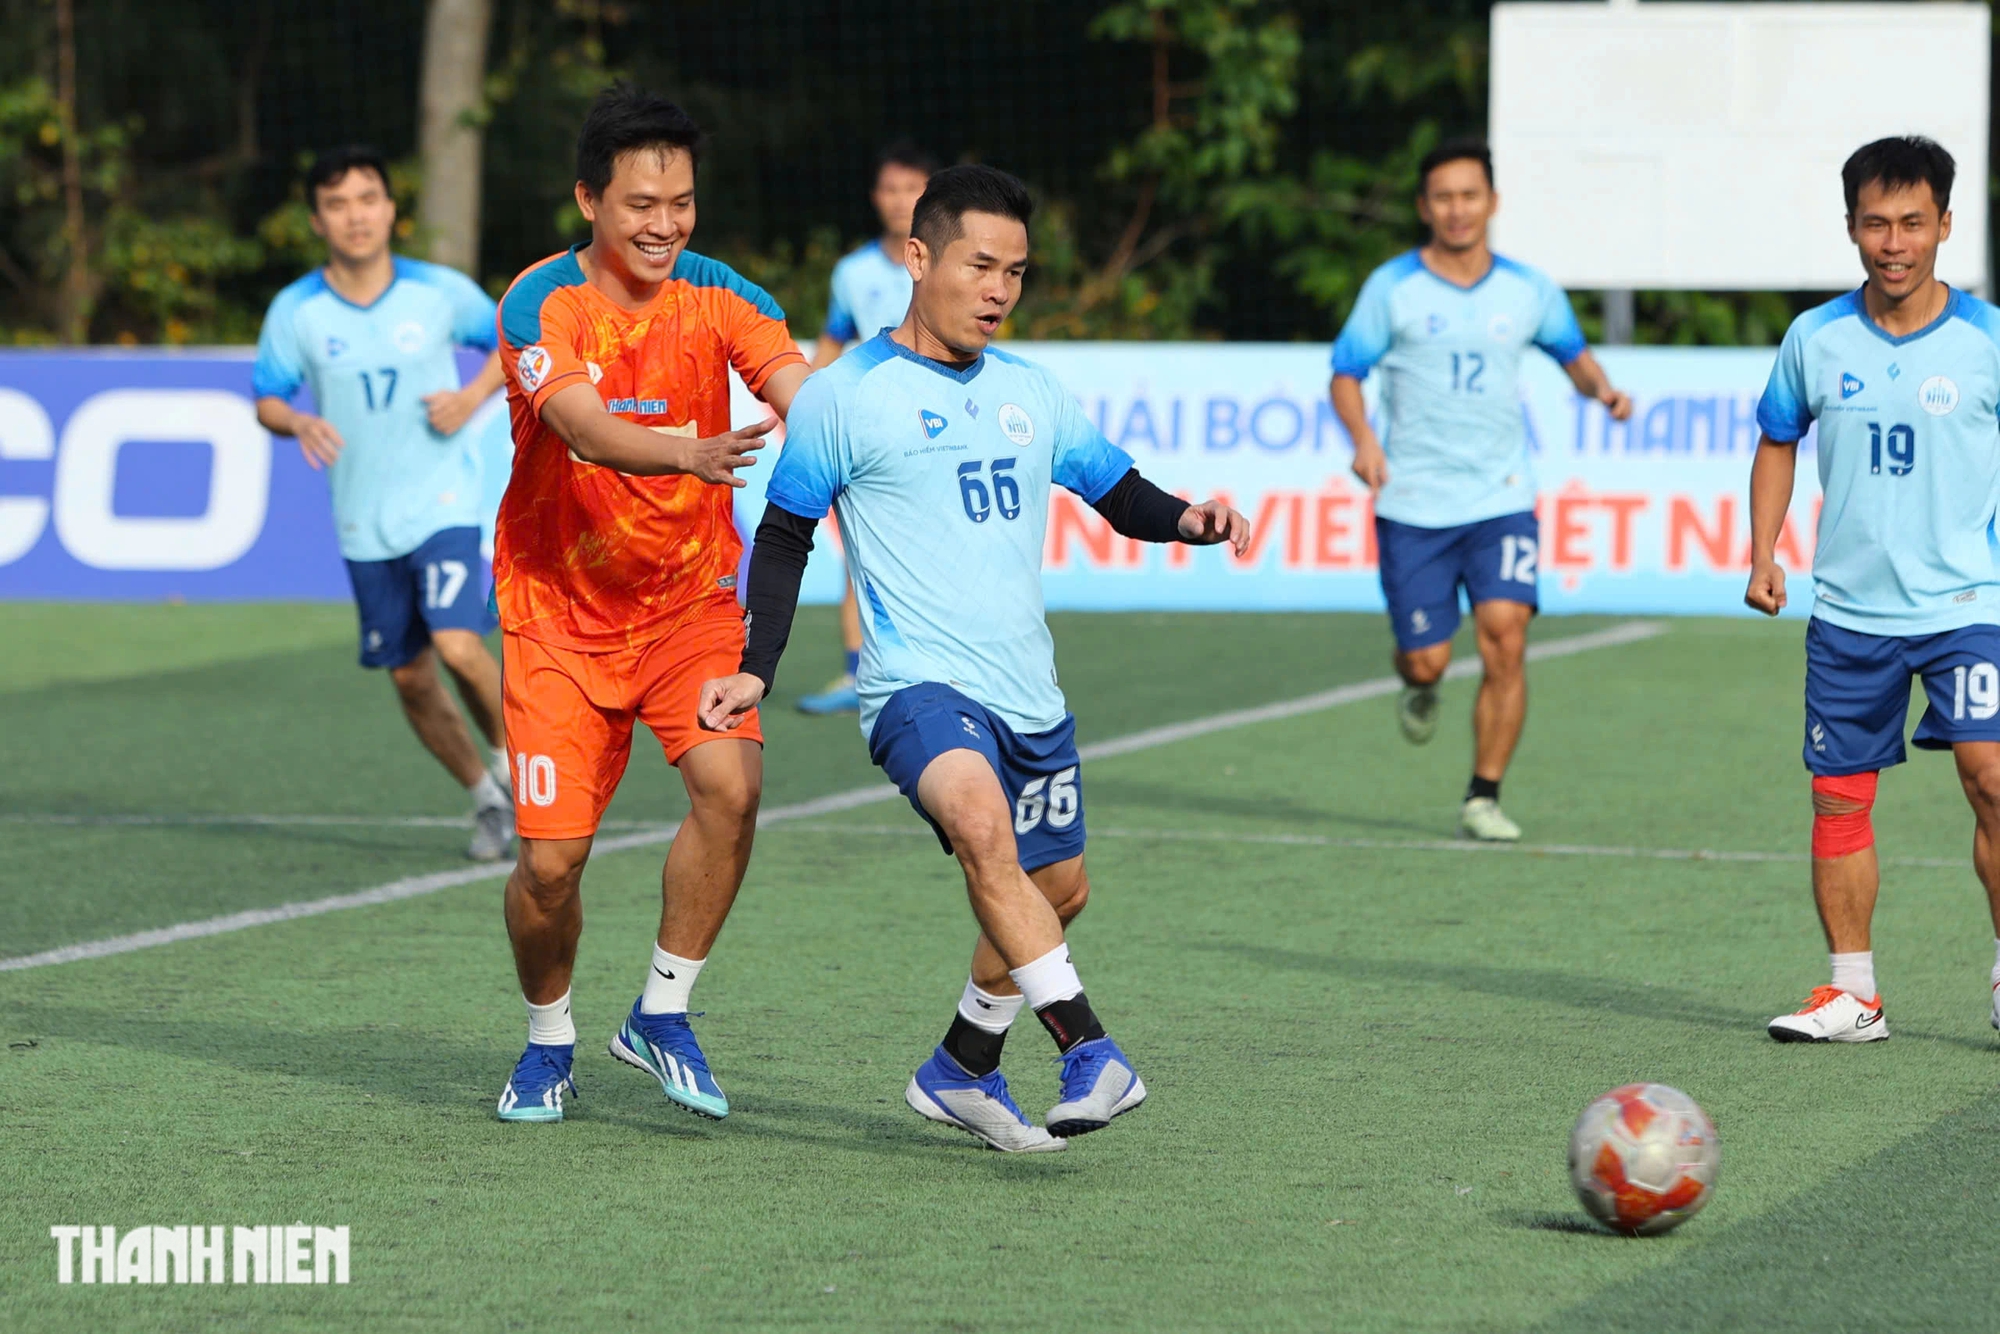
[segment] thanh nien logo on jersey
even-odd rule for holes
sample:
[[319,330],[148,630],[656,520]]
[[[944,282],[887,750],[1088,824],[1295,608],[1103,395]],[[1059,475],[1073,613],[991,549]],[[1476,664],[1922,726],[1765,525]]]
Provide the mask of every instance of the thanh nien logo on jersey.
[[1850,373],[1843,373],[1840,380],[1840,393],[1843,401],[1852,397],[1861,392],[1865,387],[1864,382],[1857,377]]
[[1025,446],[1033,443],[1035,432],[1034,424],[1024,409],[1013,403],[1005,403],[999,409],[997,421],[1000,428],[1010,441],[1019,446]]
[[934,440],[945,430],[948,424],[947,419],[938,414],[925,410],[920,410],[919,414],[920,422],[927,438]]
[[547,350],[537,344],[522,349],[517,361],[517,372],[524,388],[531,393],[539,388],[546,378],[551,367],[551,360]]
[[1944,376],[1933,376],[1923,382],[1918,389],[1918,405],[1929,415],[1941,416],[1950,414],[1959,403],[1960,391],[1954,381]]

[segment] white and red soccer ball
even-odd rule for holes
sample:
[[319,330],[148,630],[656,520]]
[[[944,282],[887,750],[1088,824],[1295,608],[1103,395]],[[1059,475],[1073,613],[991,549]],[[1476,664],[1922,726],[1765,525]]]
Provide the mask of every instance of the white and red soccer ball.
[[1632,1235],[1653,1235],[1672,1229],[1699,1211],[1713,1194],[1719,1168],[1720,1144],[1710,1120],[1690,1096],[1665,1084],[1643,1083],[1620,1086],[1593,1100],[1580,1115],[1570,1139],[1569,1161],[1572,1183],[1582,1204],[1596,1219],[1615,1230]]

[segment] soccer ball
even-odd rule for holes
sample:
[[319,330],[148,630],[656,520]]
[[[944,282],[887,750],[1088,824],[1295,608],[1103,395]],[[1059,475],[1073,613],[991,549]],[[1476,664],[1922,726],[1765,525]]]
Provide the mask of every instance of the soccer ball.
[[1712,1123],[1695,1101],[1680,1090],[1657,1083],[1634,1083],[1613,1089],[1592,1101],[1578,1118],[1570,1140],[1569,1163],[1573,1187],[1586,1210],[1606,1226],[1631,1235],[1655,1235],[1672,1229],[1699,1211],[1713,1194],[1719,1168],[1720,1144]]

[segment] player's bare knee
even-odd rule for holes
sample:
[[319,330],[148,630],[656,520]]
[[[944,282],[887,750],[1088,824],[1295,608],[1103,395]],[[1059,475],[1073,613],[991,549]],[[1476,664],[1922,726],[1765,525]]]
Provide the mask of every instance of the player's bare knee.
[[520,850],[517,884],[545,910],[559,908],[575,897],[579,889],[581,876],[588,855],[587,846],[580,852],[568,846],[569,840],[557,841],[523,839]]
[[1079,874],[1066,897],[1052,903],[1060,920],[1066,925],[1077,918],[1087,905],[1090,891],[1087,875]]
[[1987,813],[2000,813],[2000,764],[1988,764],[1961,773],[1962,785],[1969,799],[1975,807]]
[[1450,645],[1445,644],[1398,654],[1395,663],[1398,674],[1407,684],[1418,687],[1432,686],[1442,678],[1450,662]]
[[484,660],[490,661],[490,657],[482,640],[470,631],[438,631],[433,634],[432,647],[446,668],[456,677],[465,678],[478,674]]
[[430,654],[427,650],[408,662],[388,669],[388,674],[394,687],[405,704],[415,704],[427,698],[437,687],[434,665]]

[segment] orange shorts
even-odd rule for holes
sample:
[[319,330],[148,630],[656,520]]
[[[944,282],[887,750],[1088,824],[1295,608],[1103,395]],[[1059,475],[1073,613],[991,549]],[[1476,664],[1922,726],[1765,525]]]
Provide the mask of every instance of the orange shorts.
[[525,838],[562,839],[592,836],[628,764],[635,720],[643,721],[659,740],[669,763],[677,764],[688,751],[707,740],[763,740],[754,711],[738,729],[725,733],[702,730],[697,717],[698,695],[703,682],[736,673],[746,640],[741,613],[728,611],[687,622],[661,638],[639,647],[596,653],[557,647],[511,633],[503,635],[503,692],[505,737],[511,757],[518,834]]

